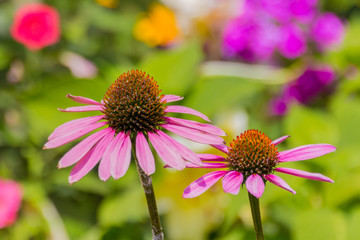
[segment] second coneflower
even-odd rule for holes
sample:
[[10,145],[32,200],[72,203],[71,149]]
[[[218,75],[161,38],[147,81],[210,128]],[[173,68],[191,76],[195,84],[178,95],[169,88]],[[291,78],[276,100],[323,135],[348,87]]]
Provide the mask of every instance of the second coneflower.
[[306,145],[284,151],[279,152],[276,146],[290,136],[284,136],[273,141],[263,133],[257,130],[247,130],[235,139],[229,146],[215,146],[220,150],[227,154],[227,158],[210,154],[197,154],[203,162],[203,166],[197,166],[191,163],[187,164],[187,167],[192,168],[202,167],[203,168],[224,168],[227,170],[215,171],[207,174],[190,184],[184,191],[183,198],[192,198],[200,195],[222,178],[222,186],[224,191],[235,195],[239,193],[241,185],[244,185],[249,193],[249,198],[252,211],[255,230],[258,239],[264,239],[262,230],[258,198],[262,196],[267,181],[294,194],[296,193],[283,179],[273,173],[278,172],[314,180],[329,182],[333,183],[333,180],[321,174],[308,172],[290,168],[277,167],[277,165],[283,162],[300,161],[315,158],[327,154],[336,150],[335,147],[329,144],[314,144]]
[[202,163],[199,157],[186,147],[165,133],[162,129],[165,129],[187,139],[204,144],[222,144],[223,140],[220,136],[225,134],[222,130],[212,125],[168,116],[168,113],[183,113],[197,116],[205,120],[210,121],[205,115],[193,109],[177,105],[167,106],[167,103],[178,101],[184,98],[174,95],[161,95],[157,83],[147,73],[137,70],[131,70],[118,78],[108,89],[103,100],[99,102],[85,97],[66,95],[76,102],[87,105],[59,109],[64,112],[78,112],[99,111],[100,115],[82,118],[65,123],[54,130],[44,147],[46,149],[58,147],[81,137],[95,130],[102,128],[80,142],[61,158],[58,165],[59,169],[76,164],[71,171],[69,178],[70,183],[77,182],[99,163],[98,171],[100,179],[105,181],[111,177],[118,179],[127,172],[132,155],[137,166],[145,192],[153,225],[153,235],[159,237],[153,239],[162,239],[162,232],[157,211],[150,175],[155,172],[155,161],[149,145],[149,141],[163,161],[173,168],[180,170],[184,169],[187,161],[200,166]]

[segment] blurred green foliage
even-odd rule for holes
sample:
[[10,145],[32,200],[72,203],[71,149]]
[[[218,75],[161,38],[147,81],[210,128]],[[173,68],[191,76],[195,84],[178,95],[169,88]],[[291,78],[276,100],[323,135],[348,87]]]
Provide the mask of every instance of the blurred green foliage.
[[[122,180],[102,182],[98,179],[96,169],[74,185],[68,185],[69,168],[58,170],[56,166],[59,159],[74,143],[55,149],[43,151],[42,147],[47,137],[55,127],[71,119],[90,115],[81,113],[63,113],[56,110],[75,104],[64,96],[68,93],[101,100],[108,86],[123,72],[135,68],[145,70],[157,80],[164,94],[178,94],[185,97],[183,104],[203,112],[213,119],[215,124],[228,131],[227,143],[239,133],[234,126],[219,116],[226,112],[231,117],[238,112],[245,112],[248,118],[248,128],[258,128],[274,139],[282,135],[292,135],[289,139],[278,147],[285,149],[305,144],[328,143],[336,145],[339,151],[311,161],[287,163],[286,166],[322,173],[335,180],[335,184],[321,183],[294,177],[283,177],[298,193],[294,196],[274,185],[268,185],[261,200],[265,235],[268,240],[357,239],[360,234],[360,164],[358,154],[360,143],[360,77],[358,70],[360,63],[360,11],[356,1],[326,1],[322,7],[337,12],[347,20],[347,34],[341,48],[326,55],[321,60],[337,69],[339,74],[338,85],[332,96],[322,106],[293,106],[289,114],[282,118],[267,116],[267,104],[272,94],[281,88],[280,83],[274,84],[265,77],[261,82],[247,77],[209,76],[200,70],[205,58],[202,39],[190,39],[175,47],[166,49],[151,48],[133,39],[132,28],[139,13],[147,9],[150,2],[125,0],[115,9],[107,9],[90,0],[66,1],[44,1],[57,8],[61,16],[62,36],[60,43],[33,53],[12,40],[8,31],[14,12],[20,1],[0,1],[0,177],[18,180],[23,186],[25,193],[18,221],[11,227],[0,230],[0,238],[14,240],[37,239],[78,239],[82,240],[103,239],[151,239],[151,232],[143,193],[133,164]],[[157,170],[153,177],[160,211],[167,240],[199,240],[204,239],[229,240],[254,239],[251,216],[245,191],[236,196],[223,193],[219,184],[196,199],[182,199],[183,188],[207,171],[185,170],[179,173],[162,168],[162,163],[157,161]],[[75,78],[67,68],[60,64],[59,56],[64,50],[75,52],[94,62],[100,70],[96,78],[88,80]],[[18,82],[9,81],[9,70],[16,60],[25,68]]]

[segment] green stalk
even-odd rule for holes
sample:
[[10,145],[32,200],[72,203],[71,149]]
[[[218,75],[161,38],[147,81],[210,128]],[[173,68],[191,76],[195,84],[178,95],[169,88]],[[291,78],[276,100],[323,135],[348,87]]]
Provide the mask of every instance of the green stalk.
[[259,203],[259,199],[254,196],[249,192],[248,191],[249,200],[251,208],[252,215],[255,233],[256,235],[256,239],[259,240],[264,240],[264,236],[262,226],[260,210]]
[[157,207],[156,200],[151,177],[144,172],[139,165],[136,155],[135,145],[133,142],[132,147],[133,157],[135,161],[141,184],[144,190],[145,195],[147,203],[150,220],[151,221],[153,240],[163,240],[164,238],[163,230],[162,229],[159,215]]

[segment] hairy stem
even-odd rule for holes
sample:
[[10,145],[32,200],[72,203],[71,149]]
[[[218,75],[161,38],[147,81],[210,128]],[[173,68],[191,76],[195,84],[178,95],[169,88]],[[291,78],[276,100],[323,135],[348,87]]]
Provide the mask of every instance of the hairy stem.
[[257,240],[264,240],[264,236],[262,226],[260,210],[259,203],[259,199],[254,196],[250,193],[248,191],[249,200],[251,208],[252,215],[253,221],[256,237]]
[[164,236],[160,221],[160,219],[157,207],[156,200],[151,177],[146,174],[141,168],[139,164],[136,156],[135,145],[134,143],[132,149],[137,169],[140,179],[140,181],[144,190],[145,195],[147,203],[149,213],[152,229],[153,240],[163,240]]

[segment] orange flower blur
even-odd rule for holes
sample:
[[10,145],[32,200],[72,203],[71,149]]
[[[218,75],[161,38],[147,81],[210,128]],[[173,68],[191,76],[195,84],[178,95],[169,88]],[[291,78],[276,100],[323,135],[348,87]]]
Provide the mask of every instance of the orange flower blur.
[[166,46],[170,45],[175,42],[179,35],[180,31],[177,26],[176,19],[174,13],[168,8],[159,4],[157,4],[152,6],[148,15],[143,17],[138,20],[134,27],[134,37],[138,40],[143,42],[152,47],[157,46]]

